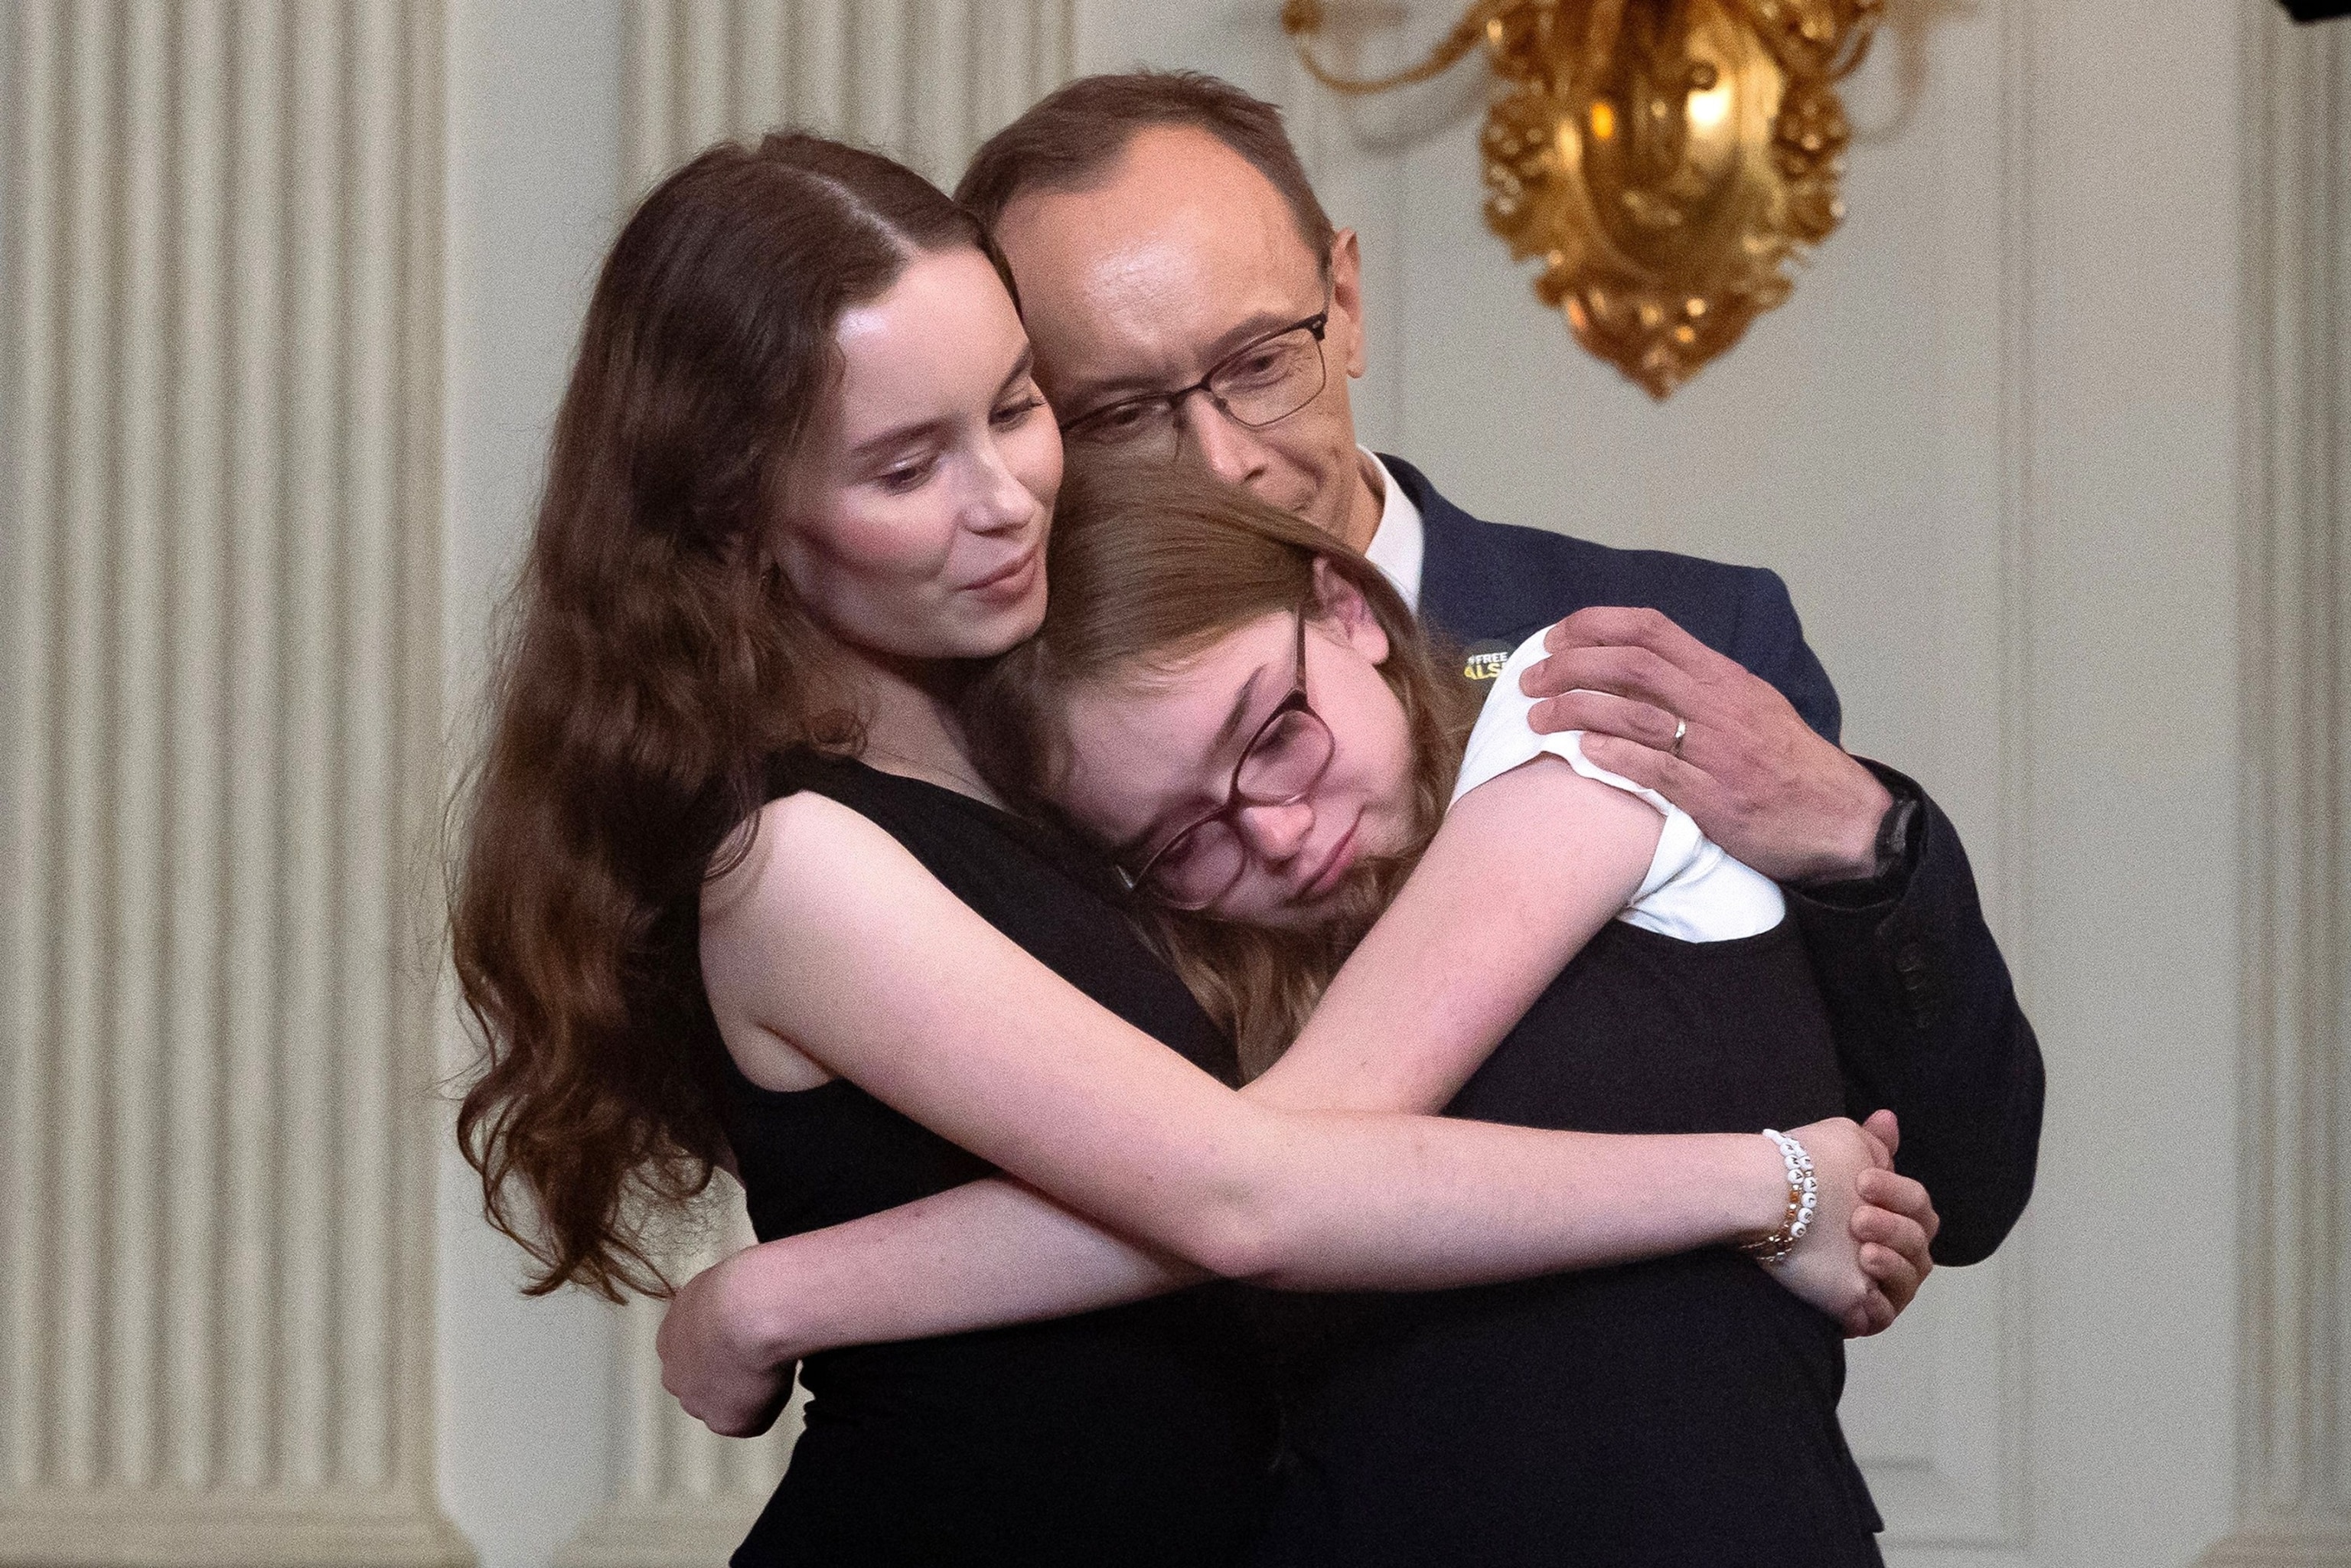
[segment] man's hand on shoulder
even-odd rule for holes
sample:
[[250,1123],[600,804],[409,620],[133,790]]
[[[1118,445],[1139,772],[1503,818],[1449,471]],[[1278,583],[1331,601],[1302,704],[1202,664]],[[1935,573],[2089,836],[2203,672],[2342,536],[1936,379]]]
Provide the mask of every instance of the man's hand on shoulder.
[[1646,608],[1593,607],[1572,615],[1546,632],[1547,657],[1525,670],[1521,690],[1541,699],[1530,717],[1539,733],[1582,729],[1586,758],[1602,768],[1655,789],[1688,813],[1706,834],[1744,862],[1784,883],[1867,878],[1876,869],[1876,831],[1893,800],[1884,785],[1850,755],[1813,731],[1776,687],[1691,636],[1663,613]]

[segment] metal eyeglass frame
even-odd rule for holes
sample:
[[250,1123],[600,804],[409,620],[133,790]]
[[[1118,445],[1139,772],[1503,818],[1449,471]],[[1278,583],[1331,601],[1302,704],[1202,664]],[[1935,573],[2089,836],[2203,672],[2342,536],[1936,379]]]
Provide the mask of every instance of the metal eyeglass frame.
[[[1321,311],[1257,338],[1219,360],[1203,378],[1181,389],[1120,399],[1059,423],[1061,434],[1086,440],[1081,429],[1124,409],[1165,405],[1171,420],[1180,430],[1182,404],[1195,394],[1203,395],[1227,418],[1247,429],[1265,429],[1288,418],[1312,402],[1328,384],[1327,362],[1322,355],[1332,305],[1326,295],[1326,303]],[[1292,408],[1262,422],[1242,419],[1212,387],[1217,378],[1250,353],[1280,339],[1303,329],[1311,335],[1322,376],[1315,389]]]

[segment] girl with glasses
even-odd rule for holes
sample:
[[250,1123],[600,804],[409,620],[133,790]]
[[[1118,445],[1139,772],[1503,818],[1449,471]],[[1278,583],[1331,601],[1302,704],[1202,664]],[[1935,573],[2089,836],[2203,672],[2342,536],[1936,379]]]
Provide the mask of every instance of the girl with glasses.
[[[1867,1322],[1916,1282],[1914,1264],[1864,1260],[1858,1196],[1919,1207],[1864,1132],[1831,1113],[1795,1133],[1819,1170],[1809,1235],[1792,1237],[1788,1155],[1753,1131],[1614,1138],[1426,1117],[1504,1023],[1489,1002],[1452,1016],[1384,1019],[1341,1008],[1244,1095],[1228,1035],[1128,925],[1118,883],[1061,835],[1015,812],[977,768],[960,707],[987,665],[1040,626],[1061,455],[1008,285],[975,224],[916,175],[871,153],[789,134],[711,151],[663,183],[627,223],[600,276],[552,444],[547,488],[507,622],[452,893],[456,970],[484,1051],[458,1124],[490,1215],[538,1264],[531,1288],[662,1289],[651,1229],[732,1162],[763,1238],[846,1223],[919,1227],[925,1204],[965,1205],[1046,1239],[1019,1266],[1095,1298],[1003,1328],[1004,1278],[960,1298],[974,1317],[808,1357],[809,1429],[740,1563],[1208,1563],[1229,1559],[1259,1527],[1270,1480],[1271,1407],[1229,1290],[1189,1288],[1214,1273],[1317,1289],[1452,1287],[1770,1237],[1792,1249],[1776,1279],[1816,1305]],[[1498,969],[1467,932],[1453,949],[1481,973]]]

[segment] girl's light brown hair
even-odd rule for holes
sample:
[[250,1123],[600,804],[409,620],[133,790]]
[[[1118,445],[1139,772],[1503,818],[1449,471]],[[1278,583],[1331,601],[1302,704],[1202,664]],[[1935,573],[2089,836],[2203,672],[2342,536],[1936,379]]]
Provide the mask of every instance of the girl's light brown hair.
[[1422,632],[1402,599],[1375,567],[1316,528],[1197,469],[1092,457],[1073,462],[1059,502],[1048,555],[1049,610],[1037,635],[1002,658],[967,695],[967,728],[977,760],[999,789],[1024,810],[1049,816],[1071,757],[1064,718],[1071,692],[1082,685],[1144,675],[1178,664],[1228,632],[1263,615],[1312,605],[1318,559],[1361,593],[1390,645],[1382,671],[1405,713],[1414,754],[1414,839],[1401,854],[1356,869],[1338,916],[1311,934],[1260,929],[1135,901],[1135,917],[1216,1021],[1233,1034],[1246,1074],[1262,1071],[1295,1036],[1332,975],[1416,861],[1445,811],[1477,700]]
[[621,232],[597,281],[554,434],[543,496],[522,577],[506,608],[486,747],[471,777],[455,851],[451,915],[456,977],[483,1051],[456,1120],[460,1144],[481,1176],[486,1217],[534,1258],[533,1293],[577,1281],[607,1295],[666,1286],[644,1239],[646,1220],[700,1194],[726,1149],[716,1107],[723,1058],[699,976],[695,904],[711,857],[760,804],[766,760],[795,747],[854,750],[860,729],[845,695],[828,677],[833,646],[761,548],[783,509],[785,473],[841,375],[832,330],[844,309],[883,295],[916,255],[969,246],[994,256],[977,223],[923,178],[883,157],[804,134],[772,134],[754,147],[721,143],[678,170],[648,194]]

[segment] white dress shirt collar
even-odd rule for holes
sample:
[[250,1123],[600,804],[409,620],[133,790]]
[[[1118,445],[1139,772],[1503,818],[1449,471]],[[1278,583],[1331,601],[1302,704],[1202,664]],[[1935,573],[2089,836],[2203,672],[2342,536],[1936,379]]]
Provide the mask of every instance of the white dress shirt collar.
[[1420,509],[1370,448],[1358,447],[1363,460],[1383,490],[1382,517],[1364,554],[1384,574],[1416,614],[1425,549],[1425,529]]

